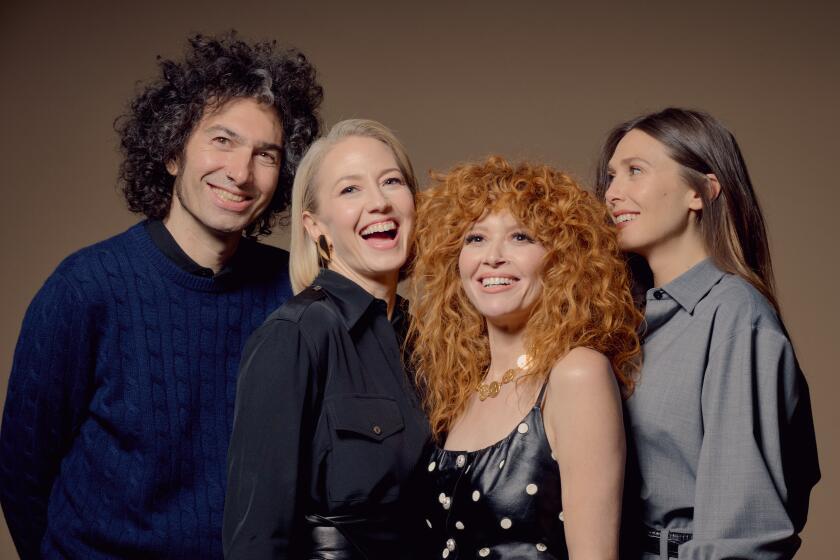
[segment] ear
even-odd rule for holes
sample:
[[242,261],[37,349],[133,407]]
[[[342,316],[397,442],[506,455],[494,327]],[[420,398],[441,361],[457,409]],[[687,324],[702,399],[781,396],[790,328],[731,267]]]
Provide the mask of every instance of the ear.
[[707,187],[709,190],[709,200],[716,200],[720,194],[721,190],[721,186],[715,174],[709,172],[706,176],[708,180],[707,183]]
[[302,216],[302,223],[307,233],[311,240],[317,243],[317,241],[320,236],[325,234],[322,229],[315,215],[309,211],[303,211]]
[[179,171],[179,164],[175,158],[166,162],[165,166],[168,173],[174,177],[178,175]]
[[702,199],[701,194],[693,189],[689,189],[687,195],[689,199],[688,202],[688,209],[696,211],[702,211],[703,207],[703,203]]
[[[719,196],[721,187],[717,178],[712,172],[706,175],[707,180],[705,188],[708,188],[708,199],[711,201],[715,200]],[[701,194],[697,191],[691,188],[689,205],[689,209],[697,211],[701,211],[703,208],[703,203]]]

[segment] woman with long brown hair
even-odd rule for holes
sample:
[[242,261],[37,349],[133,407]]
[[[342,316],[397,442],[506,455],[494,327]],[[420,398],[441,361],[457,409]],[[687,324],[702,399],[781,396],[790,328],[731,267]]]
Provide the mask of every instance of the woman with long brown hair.
[[633,279],[644,288],[643,366],[636,392],[627,402],[630,438],[638,454],[640,519],[646,527],[627,528],[642,537],[642,551],[633,557],[710,559],[735,558],[766,559],[792,558],[800,543],[798,535],[805,522],[810,491],[819,476],[809,393],[779,313],[764,222],[741,152],[733,135],[717,120],[705,113],[671,108],[620,124],[608,135],[598,168],[597,190],[608,204],[622,250],[637,256],[632,261],[642,266]]
[[484,162],[460,166],[437,178],[437,184],[419,196],[411,333],[415,371],[437,445],[427,461],[421,506],[434,558],[616,558],[625,454],[620,391],[629,391],[639,346],[635,331],[640,316],[632,303],[627,273],[603,205],[566,175],[547,166],[513,165],[496,156]]

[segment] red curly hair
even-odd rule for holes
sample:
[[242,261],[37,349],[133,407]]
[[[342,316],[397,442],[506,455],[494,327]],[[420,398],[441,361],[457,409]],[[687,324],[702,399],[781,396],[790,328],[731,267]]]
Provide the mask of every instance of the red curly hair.
[[528,377],[545,380],[555,363],[577,346],[589,347],[606,355],[625,396],[632,391],[640,350],[636,329],[642,318],[633,303],[627,269],[605,206],[566,174],[545,165],[518,164],[515,168],[500,156],[492,156],[482,163],[459,165],[446,174],[434,176],[435,185],[418,195],[415,259],[412,271],[412,309],[409,336],[412,360],[434,437],[441,439],[464,408],[490,365],[490,352],[485,320],[472,305],[462,287],[457,264],[467,230],[485,214],[507,209],[547,251],[541,275],[542,294],[525,327],[525,348],[532,361]]

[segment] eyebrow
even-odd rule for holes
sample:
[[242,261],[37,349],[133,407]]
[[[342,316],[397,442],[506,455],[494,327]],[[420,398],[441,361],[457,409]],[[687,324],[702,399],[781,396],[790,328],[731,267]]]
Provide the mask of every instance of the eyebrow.
[[[221,125],[215,125],[208,128],[206,132],[223,132],[237,142],[244,143],[245,138],[231,129]],[[282,152],[282,146],[274,143],[264,142],[255,145],[254,148],[261,150],[274,150],[278,152]]]
[[647,160],[641,157],[636,156],[632,156],[632,157],[625,158],[619,161],[620,164],[625,164],[629,163],[633,161],[639,161],[644,163],[648,165],[652,164]]
[[[363,176],[359,174],[351,174],[342,176],[335,180],[335,184],[339,183],[346,180],[359,180],[363,178]],[[389,168],[379,172],[378,176],[382,176],[392,172],[398,172],[402,175],[402,171],[398,168]]]

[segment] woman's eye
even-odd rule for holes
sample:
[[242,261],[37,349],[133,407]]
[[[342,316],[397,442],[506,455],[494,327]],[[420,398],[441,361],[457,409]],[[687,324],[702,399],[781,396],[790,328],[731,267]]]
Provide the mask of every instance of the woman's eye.
[[405,184],[405,181],[400,177],[390,177],[386,179],[385,178],[384,184],[387,185],[401,185]]
[[635,166],[631,166],[629,169],[629,173],[631,176],[640,174],[641,172],[641,168]]
[[517,232],[512,234],[512,237],[515,241],[532,243],[534,242],[533,238],[527,234],[523,232]]
[[340,190],[340,194],[349,194],[354,192],[358,190],[358,187],[357,187],[353,185],[349,185],[344,187]]
[[483,239],[482,235],[476,234],[468,234],[465,238],[465,244],[471,244],[482,241]]
[[615,177],[615,173],[613,172],[608,172],[606,180],[608,185],[612,183]]

